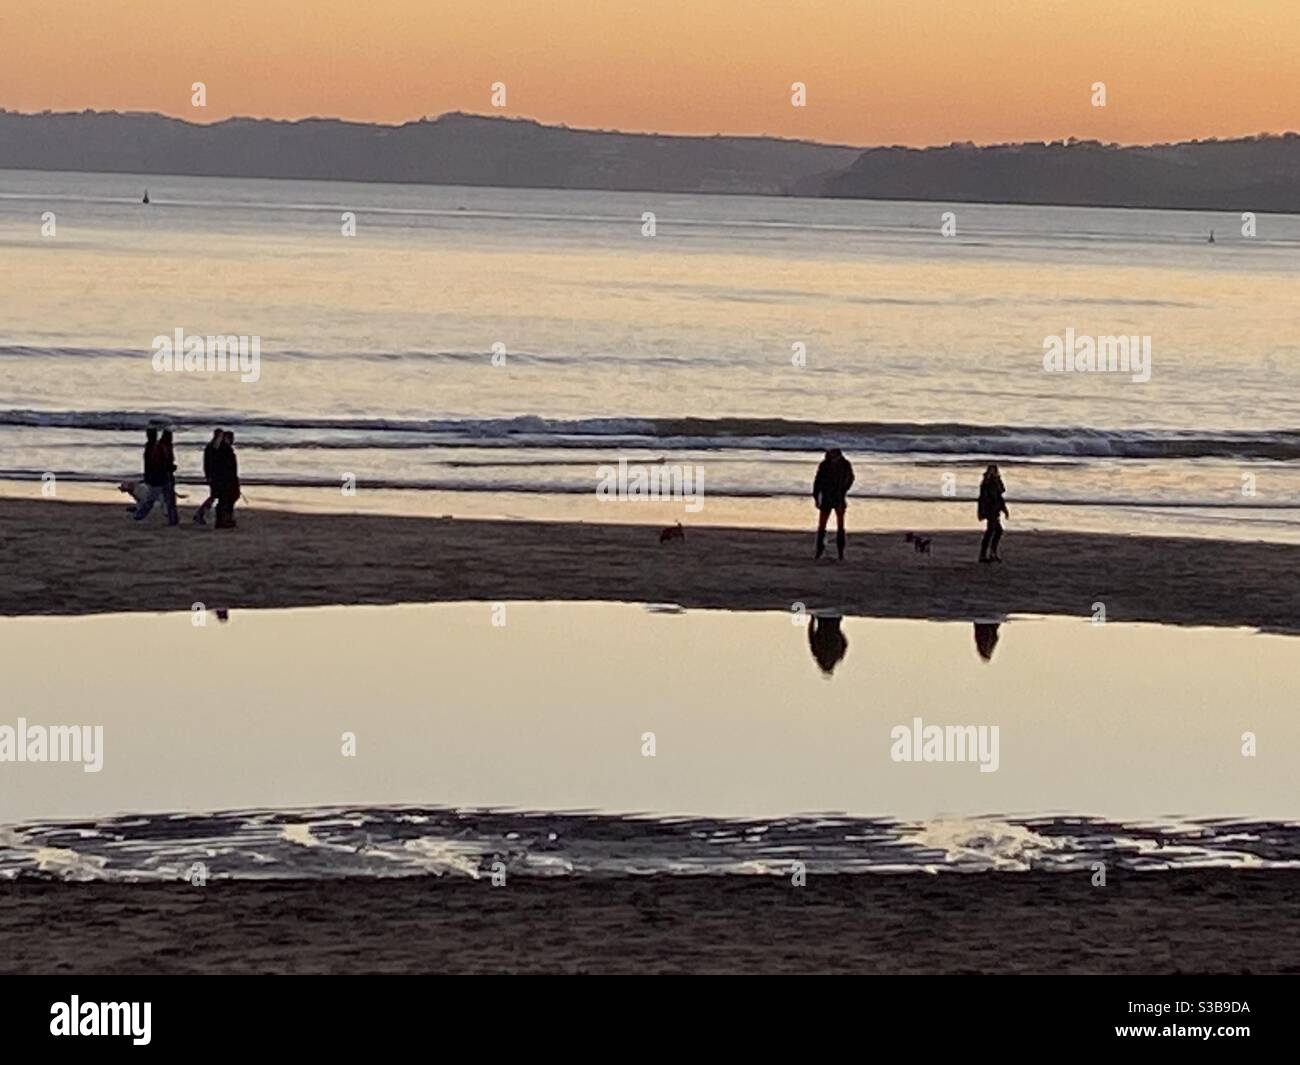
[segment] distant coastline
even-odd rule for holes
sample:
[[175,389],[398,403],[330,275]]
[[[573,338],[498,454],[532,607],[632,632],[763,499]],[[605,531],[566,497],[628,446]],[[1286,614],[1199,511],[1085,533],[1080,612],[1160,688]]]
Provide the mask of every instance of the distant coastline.
[[154,113],[78,112],[27,114],[0,110],[0,169],[608,191],[816,197],[934,202],[1300,213],[1300,137],[1297,133],[1128,147],[1091,141],[931,147],[856,147],[760,136],[672,135],[577,129],[518,118],[453,113],[394,126],[320,118],[285,120],[232,118],[206,126]]

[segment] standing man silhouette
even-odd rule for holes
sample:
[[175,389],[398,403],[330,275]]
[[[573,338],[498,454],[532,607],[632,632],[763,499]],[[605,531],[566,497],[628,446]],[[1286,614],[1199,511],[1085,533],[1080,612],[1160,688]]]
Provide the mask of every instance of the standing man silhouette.
[[819,518],[815,559],[820,559],[825,551],[825,534],[830,513],[834,511],[837,522],[836,544],[839,559],[843,560],[846,546],[845,515],[848,492],[854,481],[854,473],[851,465],[839,449],[833,448],[826,451],[823,459],[817,470],[813,487],[813,497],[819,512]]

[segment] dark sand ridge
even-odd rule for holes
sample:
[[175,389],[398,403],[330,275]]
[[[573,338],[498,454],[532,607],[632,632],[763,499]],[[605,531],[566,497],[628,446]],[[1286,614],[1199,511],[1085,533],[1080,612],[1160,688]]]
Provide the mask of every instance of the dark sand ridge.
[[192,526],[187,512],[180,528],[167,528],[157,511],[144,524],[130,522],[124,505],[0,499],[0,615],[188,610],[194,602],[233,609],[466,600],[597,600],[672,603],[691,608],[789,610],[795,602],[861,616],[972,619],[1017,612],[1091,617],[1094,603],[1104,603],[1107,619],[1300,630],[1300,545],[1010,530],[1003,542],[1004,565],[977,565],[979,533],[936,532],[931,556],[915,555],[900,533],[851,534],[847,562],[812,562],[813,533],[689,526],[685,542],[658,543],[658,527],[572,523],[434,519],[375,515],[313,514],[240,507],[240,528],[226,532]]
[[1106,887],[1093,887],[1090,872],[811,876],[801,888],[782,877],[752,876],[541,880],[515,877],[501,887],[465,878],[306,881],[133,884],[0,883],[0,973],[438,972],[1077,973],[1300,973],[1300,872],[1220,870],[1145,873],[1111,872]]

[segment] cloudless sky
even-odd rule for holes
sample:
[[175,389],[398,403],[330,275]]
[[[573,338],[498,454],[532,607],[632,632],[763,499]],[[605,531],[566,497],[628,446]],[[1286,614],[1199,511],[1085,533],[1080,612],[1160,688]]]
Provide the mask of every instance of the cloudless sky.
[[[1058,139],[1069,136],[1133,143],[1283,131],[1300,127],[1300,0],[236,0],[0,0],[0,106],[12,110],[152,110],[205,123],[236,115],[289,118],[318,115],[394,123],[453,110],[524,116],[573,126],[684,133],[767,134],[855,144]],[[807,85],[807,107],[791,107],[791,82]],[[207,107],[191,106],[191,83],[206,83]],[[1107,107],[1092,107],[1092,85],[1106,83]],[[492,83],[506,85],[507,107],[492,107]]]

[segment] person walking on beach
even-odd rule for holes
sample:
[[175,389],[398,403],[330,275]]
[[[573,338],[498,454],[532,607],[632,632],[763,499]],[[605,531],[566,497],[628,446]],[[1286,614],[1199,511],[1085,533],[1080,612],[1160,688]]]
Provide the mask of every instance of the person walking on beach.
[[238,471],[237,457],[234,448],[234,434],[230,431],[224,431],[222,437],[222,446],[214,452],[212,489],[217,497],[216,517],[215,528],[235,528],[234,507],[241,493]]
[[166,474],[166,483],[163,495],[169,525],[179,525],[179,520],[175,479],[176,467],[173,431],[169,428],[162,431],[159,442],[163,457],[162,461]]
[[1000,518],[1004,515],[1009,518],[1009,512],[1004,499],[1005,489],[997,465],[991,463],[986,469],[981,483],[977,507],[978,519],[986,522],[986,530],[981,542],[979,562],[1002,562],[998,552],[998,546],[1003,531]]
[[836,542],[839,559],[843,559],[846,545],[845,514],[848,492],[854,481],[854,473],[851,465],[839,449],[833,448],[826,451],[816,473],[813,488],[813,497],[819,512],[819,518],[815,559],[820,559],[824,553],[826,528],[830,514],[834,511],[837,522]]
[[164,432],[164,440],[159,440],[157,428],[148,428],[146,432],[146,442],[143,454],[143,477],[147,491],[133,515],[134,520],[141,521],[148,515],[160,497],[164,500],[169,525],[178,524],[174,486],[174,475],[175,465],[170,442],[172,437],[170,431]]
[[208,495],[194,515],[193,522],[200,524],[206,524],[206,514],[217,501],[217,494],[213,484],[213,457],[216,451],[222,447],[224,442],[224,432],[221,428],[217,428],[203,452],[203,468],[204,480],[208,487]]

